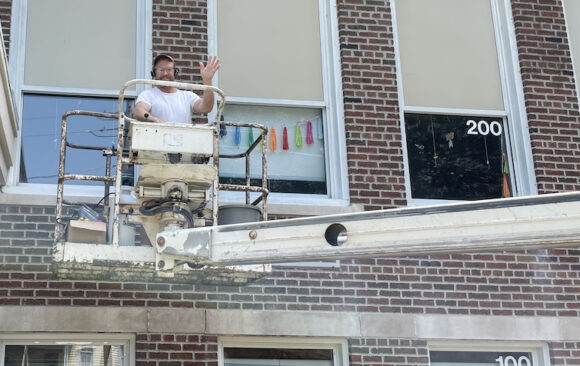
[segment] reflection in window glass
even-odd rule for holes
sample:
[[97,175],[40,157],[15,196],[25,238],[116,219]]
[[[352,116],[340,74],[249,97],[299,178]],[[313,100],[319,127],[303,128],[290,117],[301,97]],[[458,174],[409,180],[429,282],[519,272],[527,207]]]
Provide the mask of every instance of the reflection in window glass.
[[[300,108],[232,105],[226,107],[224,113],[224,120],[231,122],[259,123],[269,128],[269,140],[262,143],[268,144],[268,164],[267,169],[270,191],[290,193],[326,194],[325,153],[322,110],[314,108]],[[222,130],[220,141],[220,155],[227,154],[233,155],[243,153],[259,135],[261,130],[229,126]],[[245,159],[220,159],[220,175],[222,183],[230,183],[243,184],[245,175]],[[261,178],[261,153],[258,148],[251,153],[251,178]],[[256,179],[253,184],[261,185],[260,180]]]
[[5,347],[4,366],[111,366],[125,366],[127,363],[125,359],[124,346],[120,345],[101,345],[97,346],[75,345],[8,345]]
[[332,350],[326,349],[282,349],[260,348],[224,348],[224,366],[246,366],[250,365],[271,366],[333,366]]
[[532,355],[529,353],[517,352],[478,352],[456,351],[430,351],[430,365],[433,366],[533,366],[532,359]]
[[[21,181],[31,183],[45,183],[56,184],[57,180],[60,151],[61,127],[62,116],[66,111],[77,110],[105,113],[117,113],[117,98],[98,98],[25,94],[23,108],[22,147],[23,160],[21,176]],[[69,116],[67,122],[68,142],[75,144],[110,148],[116,145],[118,120],[83,116]],[[68,149],[66,159],[66,174],[105,175],[106,160],[101,151]],[[70,184],[103,184],[96,182],[80,181],[70,181]],[[127,102],[125,102],[124,112],[128,113]]]
[[505,137],[505,124],[502,118],[446,115],[438,115],[405,113],[405,126],[412,197],[418,199],[475,200],[507,197],[511,195],[510,174]]

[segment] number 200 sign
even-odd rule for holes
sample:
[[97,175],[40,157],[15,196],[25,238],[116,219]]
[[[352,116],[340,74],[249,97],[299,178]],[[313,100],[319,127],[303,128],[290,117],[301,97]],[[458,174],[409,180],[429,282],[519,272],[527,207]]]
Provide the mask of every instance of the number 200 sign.
[[532,366],[530,359],[528,357],[524,356],[519,357],[517,360],[513,356],[501,357],[501,356],[494,360],[497,361],[499,366]]
[[477,122],[473,120],[469,120],[465,123],[468,127],[468,130],[467,134],[472,135],[481,135],[485,136],[491,133],[492,135],[497,136],[501,136],[503,128],[501,124],[497,121],[488,122],[484,120]]

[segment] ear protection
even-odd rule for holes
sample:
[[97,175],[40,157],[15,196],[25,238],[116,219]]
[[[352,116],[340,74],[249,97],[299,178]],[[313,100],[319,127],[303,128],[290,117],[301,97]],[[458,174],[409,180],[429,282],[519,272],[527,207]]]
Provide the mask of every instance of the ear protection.
[[[158,54],[160,55],[156,56],[154,60],[152,69],[150,73],[153,78],[157,77],[156,76],[156,72],[155,67],[158,62],[163,59],[167,60],[175,64],[175,63],[174,59],[170,56],[166,54]],[[175,68],[174,69],[174,74],[176,77],[179,73],[179,69]]]

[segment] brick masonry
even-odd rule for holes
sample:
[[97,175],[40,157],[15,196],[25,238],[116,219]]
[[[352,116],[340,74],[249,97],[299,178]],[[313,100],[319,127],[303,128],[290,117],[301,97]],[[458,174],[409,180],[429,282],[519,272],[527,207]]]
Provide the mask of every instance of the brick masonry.
[[535,171],[539,193],[569,191],[577,191],[580,187],[580,114],[565,20],[561,1],[523,0],[514,0],[512,6],[522,79],[534,161]]
[[[321,311],[367,313],[492,315],[573,318],[580,316],[580,249],[560,249],[513,252],[440,255],[413,257],[342,260],[339,268],[276,267],[272,275],[246,286],[221,286],[167,283],[58,280],[51,271],[51,255],[54,215],[54,207],[0,205],[0,305],[148,307],[309,312]],[[351,202],[363,205],[366,210],[405,206],[404,175],[393,34],[390,3],[370,0],[342,0],[338,2],[339,35]],[[512,0],[518,51],[539,193],[580,190],[580,119],[573,71],[561,3],[556,0]],[[179,58],[183,80],[199,81],[197,62],[203,60],[207,52],[207,13],[205,1],[153,0],[153,53],[169,52]],[[138,366],[178,366],[217,365],[217,335],[140,333],[136,335],[136,357]],[[420,339],[352,338],[348,340],[350,365],[428,365],[427,341]],[[551,365],[580,364],[579,342],[549,342]],[[0,18],[7,48],[10,34],[9,21],[11,1],[0,0]]]

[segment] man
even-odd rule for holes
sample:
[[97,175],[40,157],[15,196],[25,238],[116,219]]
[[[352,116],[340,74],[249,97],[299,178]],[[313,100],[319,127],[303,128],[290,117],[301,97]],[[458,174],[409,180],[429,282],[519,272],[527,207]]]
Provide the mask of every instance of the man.
[[[153,88],[145,90],[138,96],[133,114],[133,118],[141,121],[154,122],[168,122],[192,124],[192,114],[197,114],[208,113],[212,110],[214,102],[214,93],[211,91],[204,91],[202,98],[191,91],[180,90],[173,87],[158,86]],[[161,54],[154,59],[153,68],[151,73],[155,80],[174,81],[177,73],[174,59],[170,56],[166,54]],[[220,62],[218,58],[214,56],[210,56],[206,65],[200,62],[200,72],[204,85],[212,85],[212,80],[214,75],[220,67]]]

